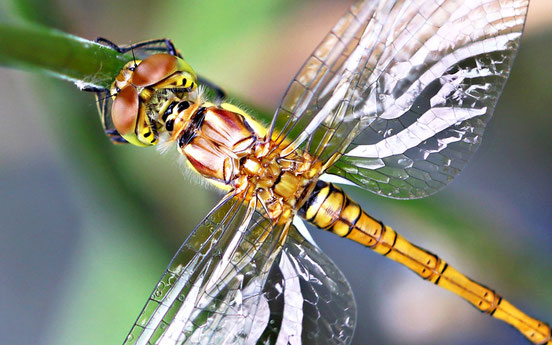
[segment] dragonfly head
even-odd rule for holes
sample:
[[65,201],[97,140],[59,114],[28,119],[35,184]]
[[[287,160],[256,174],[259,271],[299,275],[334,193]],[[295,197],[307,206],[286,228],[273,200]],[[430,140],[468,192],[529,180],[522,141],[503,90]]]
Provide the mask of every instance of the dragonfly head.
[[157,129],[158,125],[155,121],[157,109],[150,107],[148,102],[157,92],[170,89],[177,93],[188,93],[197,87],[197,77],[191,67],[182,59],[173,55],[163,53],[152,55],[143,60],[131,60],[122,68],[111,87],[111,94],[113,99],[111,114],[113,124],[122,137],[132,144],[139,146],[150,146],[157,144]]

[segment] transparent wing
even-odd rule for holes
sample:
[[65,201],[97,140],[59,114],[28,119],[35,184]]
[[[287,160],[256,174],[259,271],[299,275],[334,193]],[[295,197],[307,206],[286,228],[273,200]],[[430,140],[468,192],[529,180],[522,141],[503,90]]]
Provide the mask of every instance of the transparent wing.
[[264,289],[264,297],[270,309],[270,321],[259,343],[268,344],[297,344],[310,345],[323,344],[334,345],[351,343],[356,320],[356,306],[353,294],[348,282],[337,266],[319,249],[303,238],[292,224],[285,244],[270,273]]
[[[365,30],[370,30],[370,20],[374,15],[379,4],[375,1],[360,1],[351,7],[319,45],[305,63],[289,86],[281,101],[270,126],[271,139],[283,148],[282,155],[290,153],[299,148],[307,151],[316,158],[327,161],[331,155],[323,155],[321,151],[336,152],[342,145],[347,146],[341,140],[357,127],[358,118],[345,120],[353,84],[358,77],[359,66],[351,66],[359,56],[365,56],[369,53],[360,47],[360,38]],[[372,28],[372,33],[378,30]]]
[[272,138],[288,145],[284,153],[300,147],[327,163],[328,172],[345,178],[364,188],[389,197],[402,198],[424,197],[443,187],[459,172],[480,143],[482,134],[508,76],[520,39],[528,4],[528,0],[475,0],[407,1],[390,0],[381,2],[359,1],[337,25],[308,60],[288,89],[272,123]]
[[126,339],[125,345],[156,344],[249,344],[283,342],[293,344],[300,338],[303,344],[348,344],[352,338],[356,317],[356,307],[350,286],[341,272],[326,255],[303,238],[291,224],[275,225],[254,210],[254,201],[247,205],[241,200],[228,198],[217,206],[198,226],[178,251],[150,297]]
[[364,77],[359,84],[369,86],[365,92],[378,102],[376,109],[366,114],[371,118],[369,126],[355,139],[345,155],[329,172],[342,176],[365,188],[383,195],[399,198],[414,198],[426,196],[442,188],[462,169],[481,142],[481,137],[507,79],[518,47],[527,9],[528,1],[473,0],[469,1],[446,1],[439,5],[427,0],[418,8],[396,7],[388,15],[391,19],[385,29],[385,37],[393,37],[393,42],[381,41],[383,48],[378,62],[372,69],[378,73]]
[[255,201],[248,204],[235,198],[227,198],[216,207],[198,226],[178,251],[150,297],[127,338],[124,344],[254,344],[264,330],[269,319],[269,312],[262,300],[262,288],[273,261],[279,252],[286,233],[287,224],[275,226],[255,211]]

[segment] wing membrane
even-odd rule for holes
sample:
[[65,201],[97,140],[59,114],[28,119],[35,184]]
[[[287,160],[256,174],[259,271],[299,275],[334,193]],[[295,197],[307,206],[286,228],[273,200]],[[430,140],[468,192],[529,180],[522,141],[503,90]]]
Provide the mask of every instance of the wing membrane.
[[345,14],[308,59],[289,86],[281,101],[271,124],[271,139],[278,143],[283,143],[285,139],[289,140],[283,154],[289,153],[300,147],[308,151],[315,157],[321,157],[317,153],[317,149],[329,143],[334,143],[338,140],[323,140],[332,135],[337,126],[343,122],[350,98],[349,89],[358,79],[358,74],[354,65],[362,54],[367,55],[366,51],[370,47],[362,46],[366,49],[360,49],[359,41],[364,30],[369,26],[372,33],[377,36],[379,31],[374,22],[369,20],[376,12],[377,1],[370,2],[359,2],[355,5]]
[[291,224],[275,225],[254,210],[252,201],[248,206],[235,198],[224,201],[212,211],[194,231],[179,250],[153,292],[127,338],[125,345],[151,344],[247,344],[283,342],[293,344],[299,339],[305,344],[348,344],[352,339],[356,318],[356,305],[348,282],[332,261],[317,248],[305,240]]
[[145,306],[128,336],[125,344],[242,344],[259,337],[268,320],[267,310],[263,310],[261,302],[262,287],[273,261],[281,248],[287,224],[275,226],[254,210],[255,203],[244,204],[242,200],[228,198],[216,207],[193,232],[176,254]]
[[264,294],[270,310],[270,322],[261,339],[262,343],[269,344],[301,344],[306,345],[327,344],[338,345],[351,343],[356,320],[356,305],[350,286],[343,274],[331,260],[319,249],[304,239],[292,224],[284,246],[270,273],[264,290]]
[[[484,128],[490,117],[507,78],[519,43],[529,1],[483,0],[455,1],[389,0],[377,3],[370,1],[358,2],[326,38],[307,62],[290,86],[272,124],[272,138],[283,141],[286,136],[289,143],[287,151],[300,147],[327,163],[328,172],[345,178],[364,188],[389,197],[402,198],[422,197],[437,191],[453,179],[479,145]],[[327,59],[318,59],[319,51],[331,51]]]
[[437,6],[431,2],[425,2],[418,12],[405,11],[405,16],[410,18],[408,26],[391,26],[390,33],[400,31],[391,45],[382,52],[383,56],[374,70],[382,72],[375,76],[368,76],[365,84],[374,86],[371,92],[378,101],[377,109],[369,126],[355,139],[345,155],[329,172],[342,176],[367,189],[386,196],[401,198],[414,198],[427,196],[442,188],[456,176],[479,146],[484,129],[492,114],[509,74],[522,32],[528,1],[479,0],[475,1],[447,1]]

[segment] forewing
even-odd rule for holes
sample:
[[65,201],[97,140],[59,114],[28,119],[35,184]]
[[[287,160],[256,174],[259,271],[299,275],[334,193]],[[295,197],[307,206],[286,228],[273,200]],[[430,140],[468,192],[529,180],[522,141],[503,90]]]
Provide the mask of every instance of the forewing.
[[[340,20],[307,60],[287,89],[276,112],[270,127],[271,139],[283,148],[283,156],[299,148],[309,152],[313,156],[322,160],[328,160],[328,156],[323,157],[319,150],[327,147],[329,152],[339,141],[348,126],[352,131],[357,126],[358,119],[345,119],[350,98],[350,91],[355,89],[352,86],[358,78],[359,62],[357,57],[369,54],[369,47],[360,48],[360,38],[365,30],[372,32],[376,35],[380,28],[373,27],[377,22],[368,20],[376,14],[378,4],[375,0],[356,3]],[[333,148],[334,153],[338,148]]]
[[358,106],[353,112],[370,118],[368,127],[355,139],[345,155],[328,172],[347,178],[360,186],[382,195],[398,198],[417,198],[432,194],[446,185],[458,174],[478,147],[485,127],[490,118],[507,79],[518,47],[526,15],[528,1],[473,0],[469,1],[443,1],[439,4],[429,1],[395,8],[390,13],[384,36],[392,39],[382,42],[382,49],[376,65],[370,68],[374,72],[363,77],[359,84],[369,99],[376,99],[377,109],[366,112]]
[[330,345],[347,344],[351,343],[356,321],[356,306],[353,294],[349,284],[341,271],[321,250],[304,239],[297,229],[292,225],[282,251],[272,267],[264,289],[264,295],[270,310],[270,322],[261,339],[260,343],[267,344],[300,344],[307,345],[326,344]]
[[327,37],[307,62],[290,86],[272,124],[272,137],[287,146],[286,153],[300,147],[325,162],[328,172],[345,178],[364,188],[389,197],[402,198],[422,197],[437,191],[453,179],[479,145],[484,128],[490,117],[508,76],[520,39],[528,4],[528,0],[490,0],[390,1],[359,1]]
[[269,319],[269,313],[266,303],[262,304],[262,288],[273,261],[278,254],[285,236],[287,224],[275,226],[255,211],[255,203],[246,204],[240,199],[230,198],[217,206],[196,228],[179,250],[154,290],[128,336],[124,344],[254,344],[264,330]]

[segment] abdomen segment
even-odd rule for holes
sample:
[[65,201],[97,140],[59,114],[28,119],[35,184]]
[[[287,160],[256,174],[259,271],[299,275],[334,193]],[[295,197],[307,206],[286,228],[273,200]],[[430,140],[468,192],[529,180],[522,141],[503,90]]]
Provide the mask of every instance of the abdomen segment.
[[300,210],[299,215],[318,227],[362,244],[378,253],[406,266],[423,278],[456,294],[465,299],[481,311],[506,322],[517,329],[534,344],[552,344],[550,327],[545,323],[530,317],[518,309],[491,289],[470,279],[449,265],[436,255],[411,243],[391,228],[367,214],[337,186],[319,180],[313,192]]

